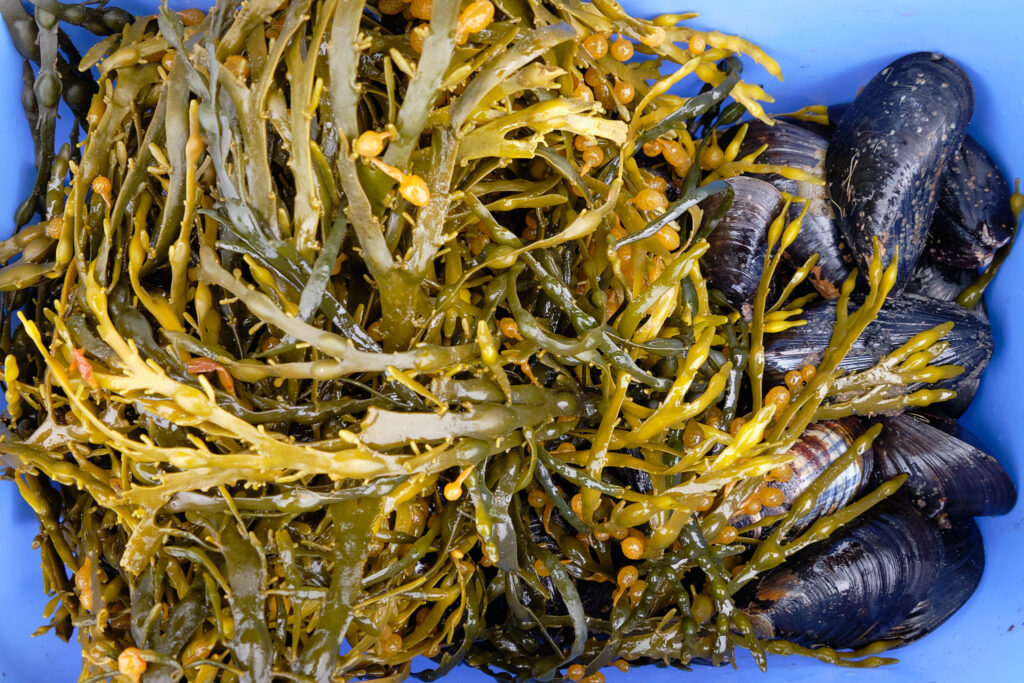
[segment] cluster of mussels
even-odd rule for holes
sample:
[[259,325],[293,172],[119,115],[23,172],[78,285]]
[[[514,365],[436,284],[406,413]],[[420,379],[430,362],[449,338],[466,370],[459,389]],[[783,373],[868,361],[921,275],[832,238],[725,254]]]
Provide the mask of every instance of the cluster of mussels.
[[[638,20],[613,0],[219,0],[208,13],[192,9],[135,17],[99,3],[0,0],[1,13],[24,60],[23,98],[36,150],[37,182],[17,213],[18,232],[0,244],[0,347],[8,411],[0,458],[37,517],[49,628],[82,644],[82,680],[209,683],[437,679],[464,662],[504,680],[603,680],[603,666],[721,664],[745,647],[764,668],[768,653],[798,653],[853,667],[892,662],[876,655],[933,629],[969,596],[983,568],[974,515],[1006,512],[1017,494],[997,462],[952,433],[993,349],[979,294],[1007,251],[1020,199],[966,132],[972,85],[950,60],[922,53],[898,60],[868,85],[825,138],[826,115],[772,121],[761,108],[768,94],[741,78],[743,55],[780,75],[771,57],[740,37],[692,28],[683,13]],[[75,118],[71,139],[56,150],[55,117],[62,96]],[[102,36],[81,55],[68,38],[67,23]]]
[[759,633],[807,644],[853,649],[883,639],[914,640],[936,628],[965,602],[979,583],[984,563],[982,540],[973,516],[1006,514],[1016,502],[1016,489],[1004,469],[955,421],[969,406],[993,349],[990,327],[974,282],[978,270],[1006,257],[1017,223],[1008,183],[982,145],[966,134],[974,103],[971,81],[958,64],[939,54],[922,52],[899,58],[874,77],[851,104],[808,108],[768,125],[757,121],[726,134],[741,138],[740,155],[756,162],[811,169],[824,182],[814,185],[748,166],[752,174],[728,178],[736,197],[709,240],[708,279],[739,310],[755,298],[770,220],[784,209],[786,194],[807,197],[809,206],[788,206],[794,217],[802,213],[803,228],[785,254],[794,269],[812,264],[811,282],[822,298],[802,312],[806,324],[775,335],[765,348],[766,381],[791,384],[805,365],[817,363],[830,341],[840,287],[858,264],[868,264],[877,239],[899,264],[896,282],[879,314],[842,363],[858,371],[878,366],[892,347],[943,323],[954,324],[937,358],[964,366],[964,373],[943,379],[927,372],[917,379],[954,391],[956,396],[918,413],[893,410],[813,423],[794,447],[791,477],[766,484],[783,492],[783,506],[763,506],[755,515],[736,515],[730,523],[761,537],[757,521],[781,513],[863,434],[868,423],[882,424],[881,434],[820,491],[813,508],[792,525],[795,532],[856,499],[868,486],[909,475],[895,497],[824,542],[806,550],[755,584],[745,608]]

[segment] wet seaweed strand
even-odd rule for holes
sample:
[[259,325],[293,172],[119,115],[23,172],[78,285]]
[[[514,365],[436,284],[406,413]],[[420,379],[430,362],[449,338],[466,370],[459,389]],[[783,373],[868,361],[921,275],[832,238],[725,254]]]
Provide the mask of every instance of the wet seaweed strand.
[[[743,132],[722,148],[717,136],[745,112],[763,119],[764,90],[741,79],[743,55],[779,76],[778,64],[747,40],[688,26],[692,14],[633,19],[613,0],[475,0],[471,2],[266,0],[134,17],[116,9],[36,1],[34,14],[3,0],[3,16],[26,63],[24,101],[35,144],[38,180],[15,219],[21,230],[0,245],[7,433],[0,445],[6,473],[38,516],[49,629],[83,646],[82,680],[309,681],[407,678],[414,656],[433,657],[436,667],[415,674],[431,681],[461,663],[531,679],[601,680],[600,667],[650,657],[684,666],[696,657],[725,662],[737,645],[755,652],[796,652],[847,665],[878,665],[877,648],[846,654],[759,640],[731,597],[742,584],[855,517],[899,486],[895,481],[789,541],[739,539],[727,522],[766,478],[785,471],[789,448],[813,420],[948,397],[905,387],[958,369],[930,366],[946,330],[936,327],[887,357],[885,373],[844,374],[839,363],[893,286],[894,271],[872,260],[863,304],[850,311],[854,277],[844,286],[829,351],[785,388],[762,386],[764,337],[798,324],[808,263],[780,291],[771,289],[782,254],[801,228],[784,210],[774,222],[751,323],[706,285],[700,263],[718,216],[703,217],[699,201],[731,190],[721,177],[772,171],[807,180],[806,169],[768,166],[738,154]],[[85,136],[54,149],[53,119],[62,93]],[[63,33],[62,21],[104,36],[80,56]],[[788,521],[813,500],[815,488],[793,507]]]

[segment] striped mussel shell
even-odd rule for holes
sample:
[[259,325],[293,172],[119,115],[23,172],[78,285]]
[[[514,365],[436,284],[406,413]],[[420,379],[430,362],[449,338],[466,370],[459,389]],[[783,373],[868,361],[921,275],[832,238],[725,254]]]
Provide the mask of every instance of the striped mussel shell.
[[[785,481],[766,480],[765,486],[782,490],[786,500],[779,506],[764,506],[754,515],[735,515],[729,524],[740,530],[768,517],[785,513],[793,503],[830,465],[844,454],[864,431],[862,422],[854,416],[840,419],[821,421],[809,425],[800,438],[790,449],[792,475]],[[868,448],[863,455],[855,459],[817,498],[814,508],[793,525],[792,533],[798,533],[823,516],[829,515],[854,500],[865,487],[871,475],[874,454]],[[749,534],[758,538],[765,533],[765,527],[758,527]]]

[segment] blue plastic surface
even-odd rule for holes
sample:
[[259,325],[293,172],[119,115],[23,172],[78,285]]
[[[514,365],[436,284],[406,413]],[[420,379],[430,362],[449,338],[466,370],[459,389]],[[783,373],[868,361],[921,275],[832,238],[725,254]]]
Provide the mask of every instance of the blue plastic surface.
[[[716,3],[680,0],[620,0],[631,13],[643,15],[700,9],[697,25],[740,34],[762,46],[781,63],[787,82],[779,83],[754,64],[747,64],[745,79],[763,84],[778,100],[768,110],[781,113],[809,104],[847,102],[876,71],[900,54],[926,49],[942,51],[963,65],[974,81],[977,102],[971,133],[991,151],[1009,177],[1024,176],[1024,92],[1020,85],[1023,66],[1021,37],[1024,33],[1024,4],[1003,0],[946,1],[942,0],[847,0],[838,3],[827,0],[734,0]],[[844,670],[801,658],[771,657],[767,675],[758,674],[749,656],[739,660],[739,670],[698,668],[694,675],[706,682],[753,680],[763,683],[860,681],[864,683],[974,681],[993,683],[1024,681],[1018,658],[1024,645],[1024,502],[1005,517],[979,520],[986,541],[987,567],[979,590],[965,607],[928,638],[896,652],[900,664],[875,670]],[[66,645],[51,635],[31,639],[48,598],[42,594],[38,553],[30,548],[38,527],[12,483],[0,483],[0,682],[7,683],[76,681],[81,661],[77,642]],[[1024,247],[1019,247],[989,290],[987,298],[997,349],[977,398],[964,420],[1007,467],[1016,482],[1024,470],[1024,316],[1018,315],[1024,289]],[[10,235],[14,208],[29,189],[33,175],[31,143],[19,102],[21,64],[6,35],[0,28],[0,122],[4,123],[0,176],[0,237]],[[646,667],[623,674],[613,669],[605,670],[609,683],[638,680],[656,683],[688,675],[677,670]],[[451,674],[450,681],[487,681],[487,677],[463,666]],[[132,10],[156,6],[153,2],[113,2]],[[191,3],[172,2],[179,9]]]

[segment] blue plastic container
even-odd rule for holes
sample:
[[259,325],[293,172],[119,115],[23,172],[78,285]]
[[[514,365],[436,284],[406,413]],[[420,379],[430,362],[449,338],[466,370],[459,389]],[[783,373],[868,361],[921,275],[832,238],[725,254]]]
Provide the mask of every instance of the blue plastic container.
[[[810,104],[846,102],[883,66],[905,52],[939,50],[961,63],[973,79],[977,103],[970,132],[991,151],[1009,177],[1024,176],[1024,93],[1021,89],[1024,5],[1004,0],[976,0],[968,3],[943,0],[849,0],[839,3],[817,0],[738,0],[684,4],[684,0],[620,0],[631,13],[648,16],[665,12],[702,11],[696,25],[741,35],[763,46],[781,65],[787,80],[781,84],[754,64],[747,64],[745,79],[763,84],[778,100],[768,111],[785,112]],[[698,668],[693,674],[706,682],[753,680],[765,683],[860,681],[864,683],[974,681],[993,683],[1024,680],[1018,659],[1024,644],[1024,502],[1005,517],[979,520],[986,542],[986,570],[978,592],[953,618],[924,640],[893,653],[902,660],[896,665],[873,670],[844,670],[803,658],[771,657],[768,674],[760,675],[750,657],[740,657],[739,670]],[[4,683],[66,682],[76,680],[81,666],[78,643],[66,645],[53,636],[29,637],[40,624],[47,599],[42,593],[38,554],[30,547],[37,530],[35,520],[11,483],[0,483],[0,680]],[[1019,247],[988,291],[987,301],[997,347],[979,394],[963,421],[978,434],[1019,484],[1024,465],[1024,404],[1019,393],[1024,385],[1024,247]],[[31,140],[19,106],[21,64],[4,31],[0,31],[0,115],[4,128],[0,176],[0,236],[10,235],[14,208],[29,189],[33,175]],[[609,682],[639,680],[654,683],[688,675],[675,669],[642,668],[623,674],[613,669],[604,670]],[[487,681],[487,677],[463,666],[451,674],[450,681]],[[139,13],[156,2],[115,3]],[[176,10],[191,3],[171,2]]]

